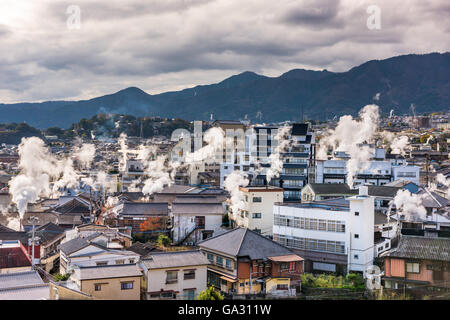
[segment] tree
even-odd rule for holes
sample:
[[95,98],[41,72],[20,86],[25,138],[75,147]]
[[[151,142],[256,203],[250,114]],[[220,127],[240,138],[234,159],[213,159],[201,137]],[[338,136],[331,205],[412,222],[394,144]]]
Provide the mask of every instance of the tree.
[[213,286],[209,286],[208,288],[200,292],[199,297],[198,295],[197,300],[224,300],[224,298],[219,291],[214,288]]
[[163,218],[157,217],[148,217],[144,222],[140,224],[140,231],[144,232],[147,231],[153,231],[164,228],[163,227]]
[[158,236],[157,243],[160,247],[161,246],[167,247],[166,246],[170,245],[171,241],[169,237],[165,235],[161,234]]
[[422,143],[422,144],[426,143],[430,135],[429,134],[425,134],[421,136],[420,139],[420,143]]
[[67,274],[63,275],[58,273],[59,274],[54,275],[54,280],[58,282],[59,281],[65,281],[69,279],[70,275],[71,274]]

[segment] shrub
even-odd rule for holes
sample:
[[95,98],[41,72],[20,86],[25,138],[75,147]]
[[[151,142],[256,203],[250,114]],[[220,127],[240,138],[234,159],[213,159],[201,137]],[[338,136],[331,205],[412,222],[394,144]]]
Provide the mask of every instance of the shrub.
[[218,291],[212,286],[211,286],[206,289],[200,292],[199,297],[198,295],[197,300],[224,300],[224,298],[219,291]]
[[170,245],[171,241],[169,237],[165,235],[161,234],[158,236],[157,243],[160,247],[161,246],[165,247]]

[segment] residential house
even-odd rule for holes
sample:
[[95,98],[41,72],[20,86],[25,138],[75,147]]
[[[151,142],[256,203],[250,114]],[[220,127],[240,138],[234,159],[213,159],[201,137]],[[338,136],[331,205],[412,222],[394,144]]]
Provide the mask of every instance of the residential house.
[[434,288],[450,289],[450,238],[435,237],[411,236],[401,235],[400,239],[397,247],[383,254],[384,260],[384,286],[388,289],[410,289],[416,287],[427,289]]
[[142,271],[136,264],[120,264],[122,265],[84,266],[75,266],[69,279],[76,288],[80,291],[93,297],[94,300],[140,300]]
[[150,300],[166,299],[189,300],[194,300],[200,292],[206,289],[207,285],[207,267],[210,261],[198,250],[193,251],[154,252],[152,252],[139,262],[144,272],[144,284],[143,286],[145,299]]
[[131,251],[111,249],[107,247],[108,237],[100,233],[96,233],[84,238],[82,236],[65,242],[60,245],[60,273],[63,274],[69,273],[74,266],[94,266],[128,264],[136,263],[139,259],[139,255]]
[[155,228],[160,232],[168,232],[169,222],[169,207],[167,202],[152,202],[148,203],[140,202],[126,202],[120,203],[106,212],[108,218],[105,218],[105,224],[115,227],[131,227],[132,234],[141,232],[141,224],[150,218],[155,224]]
[[208,283],[228,295],[261,294],[273,294],[294,295],[300,290],[301,276],[303,269],[303,259],[289,249],[258,233],[245,228],[239,227],[215,237],[210,238],[198,243],[200,249],[211,263],[208,267]]
[[220,230],[222,226],[222,219],[225,212],[223,204],[219,202],[202,202],[200,198],[195,202],[173,202],[172,205],[171,215],[173,223],[172,234],[173,242],[178,244],[183,243],[193,245],[197,242],[213,235],[216,230]]

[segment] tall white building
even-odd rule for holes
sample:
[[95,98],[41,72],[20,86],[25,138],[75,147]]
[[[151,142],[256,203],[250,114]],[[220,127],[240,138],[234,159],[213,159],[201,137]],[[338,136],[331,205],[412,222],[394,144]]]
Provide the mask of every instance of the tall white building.
[[305,272],[322,271],[345,273],[351,271],[363,271],[373,263],[374,253],[374,198],[367,195],[367,187],[362,186],[358,195],[348,198],[343,198],[319,201],[305,204],[294,203],[274,204],[274,217],[273,236],[274,240],[291,249],[305,259]]

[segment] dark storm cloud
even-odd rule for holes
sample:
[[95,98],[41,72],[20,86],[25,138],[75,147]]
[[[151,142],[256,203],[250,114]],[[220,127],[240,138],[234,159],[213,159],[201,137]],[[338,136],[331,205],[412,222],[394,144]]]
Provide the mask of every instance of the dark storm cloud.
[[[2,48],[9,48],[0,52],[0,91],[2,102],[8,102],[71,98],[89,98],[135,85],[151,93],[222,81],[226,77],[247,70],[272,76],[277,76],[293,68],[338,71],[345,71],[368,60],[382,59],[401,54],[449,51],[450,45],[448,13],[450,6],[446,0],[427,2],[412,0],[407,2],[336,0],[154,0],[149,1],[127,0],[96,1],[92,0],[43,0],[30,2],[26,0],[1,0],[0,5],[0,37]],[[368,16],[367,6],[377,4],[381,11],[381,30],[369,30],[366,24]],[[68,5],[78,5],[81,11],[81,27],[75,31],[66,27]]]
[[280,17],[280,21],[286,23],[296,25],[307,25],[324,27],[325,26],[336,26],[337,23],[342,24],[342,21],[337,21],[338,12],[340,1],[338,0],[316,0],[305,4],[299,1],[294,5],[288,8],[284,14]]

